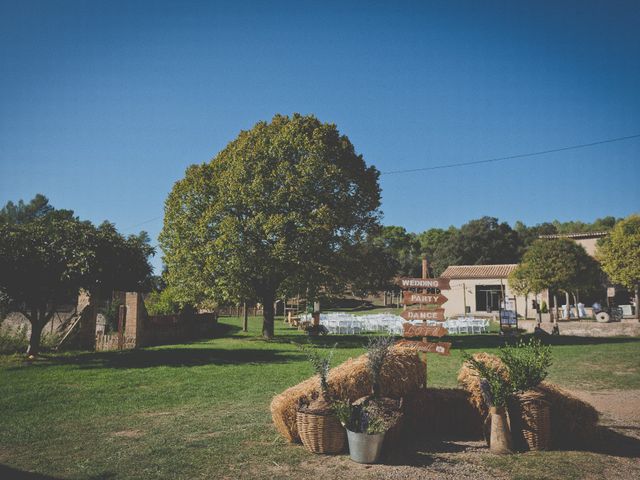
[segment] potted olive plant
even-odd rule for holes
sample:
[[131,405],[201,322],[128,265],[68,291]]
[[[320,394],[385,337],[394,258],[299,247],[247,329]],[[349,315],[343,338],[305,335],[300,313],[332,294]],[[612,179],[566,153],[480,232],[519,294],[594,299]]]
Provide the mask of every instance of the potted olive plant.
[[476,373],[480,378],[480,386],[485,402],[489,408],[489,414],[485,422],[485,427],[490,424],[490,430],[488,434],[485,429],[485,435],[489,444],[490,452],[497,454],[507,454],[512,453],[512,440],[510,428],[507,418],[507,404],[512,391],[512,388],[508,380],[504,377],[502,373],[481,361],[476,359],[471,355],[463,351],[463,358]]
[[521,341],[516,345],[502,347],[499,352],[499,356],[508,371],[512,395],[508,403],[509,416],[511,421],[511,427],[515,446],[522,450],[548,450],[551,446],[550,408],[544,393],[538,387],[545,378],[552,363],[551,348],[542,344],[539,339],[531,338],[529,342]]
[[336,347],[324,354],[311,345],[299,346],[306,354],[315,372],[319,378],[319,394],[310,399],[302,399],[298,407],[296,421],[299,435],[304,446],[311,452],[333,454],[342,452],[346,444],[345,431],[335,414],[333,408],[333,403],[328,382],[328,375],[332,358]]

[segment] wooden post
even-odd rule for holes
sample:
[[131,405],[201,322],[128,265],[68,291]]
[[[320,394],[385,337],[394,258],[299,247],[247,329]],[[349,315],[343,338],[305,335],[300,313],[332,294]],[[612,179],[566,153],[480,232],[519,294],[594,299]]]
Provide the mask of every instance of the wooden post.
[[463,294],[464,310],[464,314],[466,318],[467,309],[466,292],[466,285],[467,284],[463,283]]
[[246,332],[248,331],[248,316],[247,303],[246,300],[243,304],[243,331]]
[[120,304],[118,314],[118,349],[123,351],[124,341],[124,324],[126,316],[126,306]]

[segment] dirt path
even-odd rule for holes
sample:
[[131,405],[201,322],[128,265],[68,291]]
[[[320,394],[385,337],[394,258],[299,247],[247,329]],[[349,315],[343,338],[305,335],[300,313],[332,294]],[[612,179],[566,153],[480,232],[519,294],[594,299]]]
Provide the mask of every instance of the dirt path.
[[572,394],[594,406],[600,412],[601,416],[600,424],[616,430],[624,430],[625,435],[632,436],[640,439],[640,390],[606,390],[597,392],[579,391],[571,391]]

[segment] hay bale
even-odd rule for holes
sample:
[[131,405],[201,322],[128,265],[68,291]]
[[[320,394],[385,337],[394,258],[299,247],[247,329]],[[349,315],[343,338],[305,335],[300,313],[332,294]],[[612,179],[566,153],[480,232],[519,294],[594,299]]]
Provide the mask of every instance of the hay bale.
[[[593,440],[598,420],[598,414],[593,406],[573,396],[556,386],[548,382],[542,382],[538,387],[545,395],[550,404],[552,439],[553,446],[557,448],[582,446]],[[470,400],[483,420],[486,416],[488,411],[481,393],[479,378],[474,370],[465,363],[460,370],[458,377],[458,382],[470,395]],[[508,373],[501,361],[496,355],[485,353],[474,354],[474,358],[498,369],[508,378]]]
[[[480,387],[480,380],[476,371],[470,367],[469,362],[464,362],[459,372],[457,379],[459,385],[464,389],[469,392],[471,402],[481,414],[482,418],[485,418],[488,412]],[[473,354],[474,359],[500,371],[504,378],[508,378],[508,372],[500,359],[495,355],[484,352]]]
[[[398,349],[392,349],[382,369],[380,381],[382,397],[400,398],[424,388],[426,381],[426,367],[415,352],[409,352]],[[290,442],[299,441],[299,437],[296,424],[296,413],[300,401],[308,401],[319,394],[319,383],[317,377],[313,377],[286,390],[273,398],[270,407],[273,420],[277,430]],[[354,401],[371,393],[371,383],[365,354],[354,359],[350,359],[331,370],[328,381],[331,394],[336,398]]]
[[592,405],[577,398],[553,384],[543,381],[538,387],[545,395],[550,404],[551,428],[552,444],[558,448],[580,447],[586,446],[595,439],[599,417],[597,410]]
[[409,395],[405,400],[405,412],[406,422],[414,436],[424,437],[470,439],[482,438],[482,422],[483,418],[472,401],[470,393],[463,389],[446,389],[428,388]]

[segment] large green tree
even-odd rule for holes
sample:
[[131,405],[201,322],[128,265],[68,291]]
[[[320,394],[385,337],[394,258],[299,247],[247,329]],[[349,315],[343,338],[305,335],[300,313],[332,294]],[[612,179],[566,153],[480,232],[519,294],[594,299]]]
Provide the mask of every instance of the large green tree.
[[269,122],[259,122],[250,131],[244,131],[209,163],[189,167],[184,178],[175,184],[166,202],[164,225],[160,238],[167,270],[167,280],[182,302],[197,304],[205,300],[225,300],[256,299],[264,305],[263,336],[271,338],[274,332],[273,300],[281,295],[301,293],[311,298],[323,291],[343,288],[347,285],[362,288],[361,282],[381,279],[367,273],[377,252],[368,237],[379,227],[380,189],[378,183],[379,172],[372,166],[367,166],[346,136],[340,134],[335,125],[322,123],[314,117],[295,114],[291,117],[277,115]]
[[7,309],[20,311],[31,323],[31,334],[28,354],[38,354],[42,329],[53,316],[58,305],[75,300],[81,288],[98,297],[115,289],[124,290],[137,290],[146,289],[152,270],[147,258],[154,252],[145,233],[125,237],[118,233],[113,225],[106,222],[97,227],[87,221],[80,221],[70,210],[56,210],[50,206],[46,197],[39,195],[30,203],[7,204],[0,212],[0,287]]
[[520,292],[540,292],[546,289],[553,291],[560,291],[577,296],[577,291],[587,291],[594,288],[600,281],[600,269],[597,263],[586,251],[581,245],[568,238],[559,238],[555,239],[539,239],[533,242],[524,254],[522,261],[512,273],[511,276]]
[[479,219],[472,220],[461,226],[459,230],[449,229],[446,237],[442,237],[443,241],[439,242],[433,253],[433,263],[440,271],[450,265],[477,265],[515,263],[519,258],[520,241],[516,232],[505,222],[500,223],[496,217],[483,217]]
[[598,245],[597,256],[604,271],[609,277],[612,282],[622,285],[635,293],[636,318],[640,319],[640,225],[640,215],[634,214],[618,222],[607,237]]
[[420,244],[415,234],[407,232],[405,228],[397,226],[384,226],[373,238],[373,244],[386,252],[389,258],[393,260],[394,264],[391,267],[397,275],[406,276],[419,276],[421,271],[421,263]]

